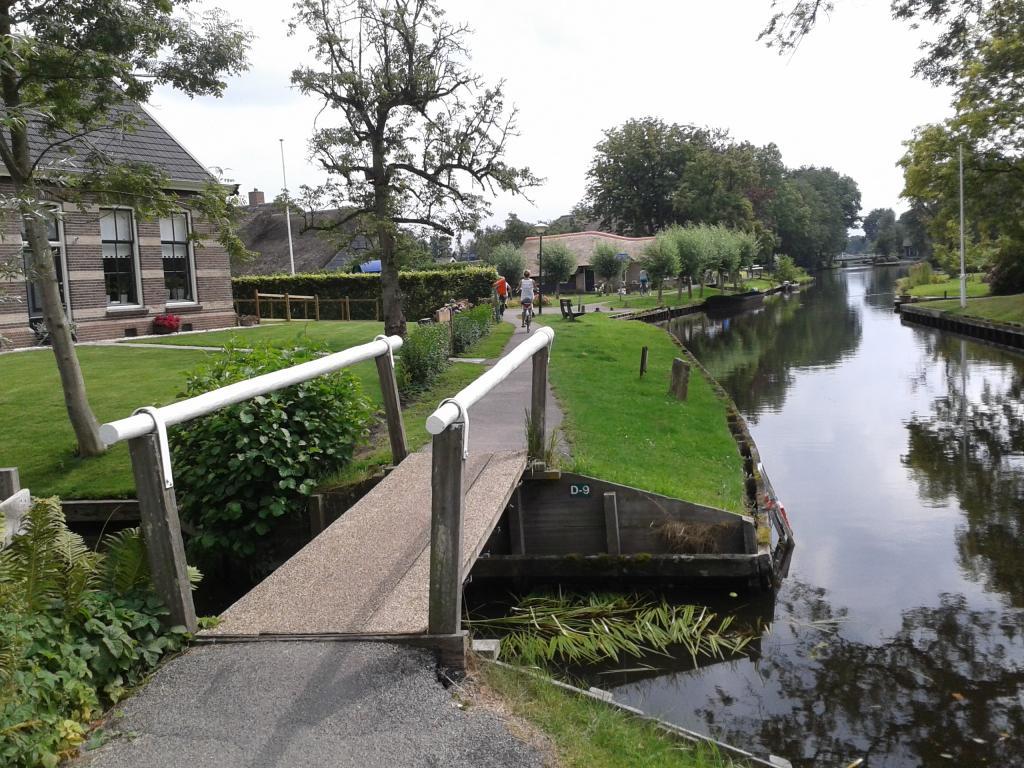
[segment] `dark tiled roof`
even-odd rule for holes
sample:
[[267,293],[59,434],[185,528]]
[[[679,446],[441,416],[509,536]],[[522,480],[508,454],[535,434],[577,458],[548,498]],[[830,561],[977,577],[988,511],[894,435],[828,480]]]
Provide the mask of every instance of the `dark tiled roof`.
[[[285,214],[272,203],[261,205],[248,207],[238,229],[239,235],[248,249],[258,254],[252,261],[231,266],[234,275],[258,275],[287,273],[290,268]],[[332,271],[348,271],[354,263],[366,261],[366,252],[372,246],[367,238],[359,233],[349,239],[345,234],[334,237],[318,231],[303,231],[302,216],[292,211],[291,224],[296,272],[302,273]]]
[[[158,168],[172,181],[202,184],[216,179],[143,109],[136,104],[128,103],[113,110],[111,124],[67,144],[75,150],[71,154],[59,147],[47,153],[42,165],[77,170],[83,168],[83,157],[98,151],[116,162],[133,162],[149,164]],[[33,159],[54,140],[33,129],[29,137]],[[130,130],[123,128],[127,123],[133,126]]]

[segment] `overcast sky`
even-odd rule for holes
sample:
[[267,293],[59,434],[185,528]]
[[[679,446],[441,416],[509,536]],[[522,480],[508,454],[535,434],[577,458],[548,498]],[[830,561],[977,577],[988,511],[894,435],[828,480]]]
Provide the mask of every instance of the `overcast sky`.
[[[727,128],[736,139],[778,144],[786,166],[831,166],[860,184],[864,213],[875,207],[907,208],[900,198],[902,175],[896,164],[915,126],[942,119],[949,113],[949,93],[911,77],[919,35],[889,18],[888,0],[839,0],[837,10],[793,54],[782,57],[755,40],[770,13],[769,0],[520,0],[514,3],[473,0],[439,0],[452,21],[465,21],[474,29],[469,40],[473,68],[490,81],[506,79],[508,100],[519,108],[520,136],[511,141],[509,160],[529,167],[546,182],[529,194],[534,203],[506,196],[493,200],[491,221],[502,221],[510,210],[529,220],[548,220],[567,212],[582,198],[594,147],[604,131],[633,117],[656,116],[668,121]],[[249,72],[232,80],[223,99],[206,98],[190,101],[165,88],[154,95],[151,107],[158,119],[206,165],[219,167],[246,192],[257,186],[271,199],[282,187],[278,138],[284,138],[289,187],[320,182],[323,176],[308,159],[306,146],[319,105],[290,88],[289,77],[294,65],[310,59],[302,39],[285,36],[292,3],[281,0],[221,0],[212,3],[238,18],[256,34]]]

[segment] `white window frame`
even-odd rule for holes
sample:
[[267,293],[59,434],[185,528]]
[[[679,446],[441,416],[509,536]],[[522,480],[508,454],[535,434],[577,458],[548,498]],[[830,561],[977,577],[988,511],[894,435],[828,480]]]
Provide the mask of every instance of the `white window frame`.
[[[58,249],[64,302],[65,315],[69,321],[73,321],[73,313],[70,290],[70,283],[67,260],[66,239],[62,210],[59,206],[46,206],[54,216],[57,232],[58,241],[48,241],[49,245]],[[25,273],[26,309],[30,322],[42,319],[42,314],[32,315],[32,307],[31,292],[32,288],[30,276]],[[29,248],[29,244],[24,238],[24,232],[22,232],[22,263],[24,267],[24,251]]]
[[[107,298],[106,311],[112,312],[137,310],[145,306],[145,300],[141,270],[141,263],[139,247],[138,218],[136,211],[131,206],[115,205],[105,205],[99,207],[99,217],[97,221],[97,226],[105,211],[126,210],[130,212],[131,216],[133,241],[132,248],[133,267],[137,300],[136,303],[111,303],[107,294],[105,273],[104,277],[104,294]],[[103,258],[102,251],[103,237],[100,229],[101,267]]]
[[[192,296],[192,300],[165,300],[165,308],[198,306],[199,302],[197,272],[193,238],[193,219],[191,211],[183,209],[174,215],[184,215],[186,224],[186,242],[188,269]],[[163,268],[162,253],[163,239],[161,234],[161,268]],[[166,217],[159,217],[158,221]]]

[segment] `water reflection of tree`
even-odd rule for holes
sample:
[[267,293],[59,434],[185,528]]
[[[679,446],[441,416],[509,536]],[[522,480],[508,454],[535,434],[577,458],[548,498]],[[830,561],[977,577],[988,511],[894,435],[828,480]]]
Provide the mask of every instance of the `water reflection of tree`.
[[[967,343],[940,333],[930,340],[925,359],[942,365],[947,392],[933,401],[928,417],[915,416],[907,425],[909,441],[904,463],[910,468],[924,499],[941,503],[954,496],[965,513],[965,522],[956,535],[961,565],[976,579],[984,582],[989,588],[1006,594],[1014,606],[1024,606],[1024,423],[1024,361],[984,345],[971,344],[966,371],[961,366],[961,345]],[[965,395],[965,385],[972,364],[1001,362],[1005,375],[986,375],[977,400]]]
[[741,410],[755,422],[759,413],[780,408],[793,381],[792,370],[796,368],[831,366],[854,351],[861,339],[861,322],[858,312],[847,304],[845,282],[842,277],[826,274],[815,287],[799,297],[770,299],[762,311],[731,318],[727,332],[722,331],[722,321],[710,320],[702,315],[681,317],[671,323],[670,328],[708,368],[732,396]]
[[[764,685],[751,688],[743,697],[721,691],[698,712],[709,729],[731,743],[754,745],[789,758],[797,766],[841,765],[863,756],[868,766],[1011,765],[1012,755],[1024,756],[1024,712],[1020,703],[1024,684],[1024,641],[1019,610],[1000,612],[969,609],[962,595],[941,595],[939,607],[921,607],[903,612],[901,628],[893,637],[877,645],[853,641],[830,629],[835,616],[823,590],[794,583],[779,605],[793,614],[794,624],[779,623],[775,631],[788,634],[785,652],[771,653],[758,665]],[[733,716],[737,700],[743,713]]]

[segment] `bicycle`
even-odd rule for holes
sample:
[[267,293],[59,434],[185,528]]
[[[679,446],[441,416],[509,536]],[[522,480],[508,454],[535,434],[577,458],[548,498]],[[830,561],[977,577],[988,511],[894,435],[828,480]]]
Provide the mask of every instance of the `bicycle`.
[[532,302],[523,304],[522,321],[528,335],[529,334],[533,316]]

